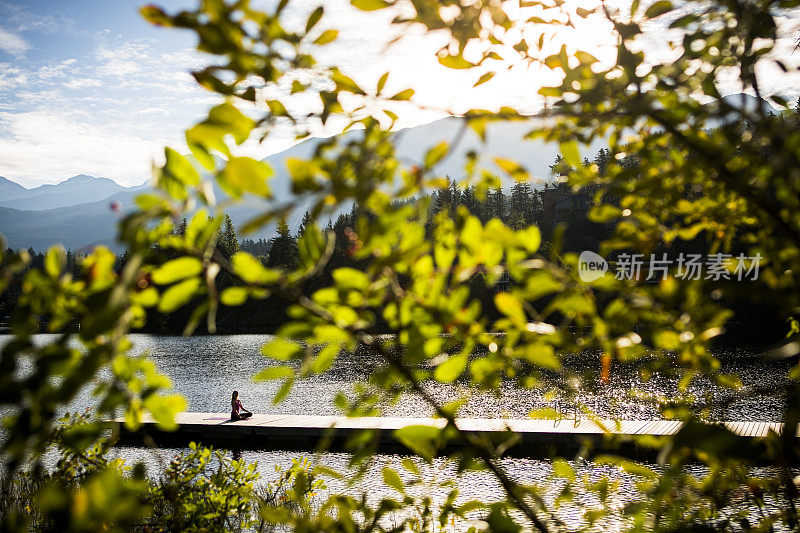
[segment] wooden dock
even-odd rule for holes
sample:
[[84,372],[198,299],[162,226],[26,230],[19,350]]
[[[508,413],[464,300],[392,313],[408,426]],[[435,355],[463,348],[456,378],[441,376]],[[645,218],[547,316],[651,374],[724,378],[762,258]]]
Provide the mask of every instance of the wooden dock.
[[[140,445],[144,443],[173,446],[184,446],[193,441],[207,445],[237,449],[272,449],[314,451],[323,438],[329,451],[344,450],[346,438],[356,431],[366,429],[375,431],[379,438],[379,449],[386,452],[407,453],[407,449],[395,439],[394,431],[407,426],[416,425],[444,427],[444,419],[428,418],[381,417],[358,417],[257,414],[247,420],[231,421],[226,413],[179,413],[176,418],[178,429],[172,432],[160,431],[152,420],[147,418],[138,432],[127,432],[121,419],[113,421],[120,433],[120,445]],[[636,451],[635,437],[645,435],[662,436],[675,434],[681,427],[682,422],[665,420],[648,421],[504,419],[478,419],[462,418],[457,420],[457,426],[463,430],[482,432],[500,440],[506,438],[509,431],[517,434],[520,440],[509,452],[516,456],[544,456],[578,450],[589,441],[594,451],[602,451],[625,441],[628,453]],[[780,432],[783,424],[777,423],[739,421],[723,423],[729,430],[738,435],[748,438],[765,437],[770,430]],[[458,447],[458,442],[453,442],[448,452]]]

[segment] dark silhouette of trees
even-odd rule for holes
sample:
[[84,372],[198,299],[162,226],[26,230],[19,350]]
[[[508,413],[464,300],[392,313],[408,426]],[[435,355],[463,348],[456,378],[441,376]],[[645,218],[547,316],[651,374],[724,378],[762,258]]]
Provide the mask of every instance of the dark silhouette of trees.
[[235,228],[229,215],[225,215],[224,227],[221,231],[218,239],[217,248],[222,255],[227,259],[230,260],[239,249],[239,244]]
[[293,268],[297,261],[297,244],[295,239],[292,235],[286,220],[281,220],[278,225],[277,232],[277,236],[271,239],[270,244],[270,251],[267,263],[269,267],[286,268]]

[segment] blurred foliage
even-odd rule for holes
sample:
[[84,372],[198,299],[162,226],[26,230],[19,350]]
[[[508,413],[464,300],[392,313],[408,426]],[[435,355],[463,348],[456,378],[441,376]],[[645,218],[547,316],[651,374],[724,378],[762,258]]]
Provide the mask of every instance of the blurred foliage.
[[[54,435],[58,412],[88,386],[98,401],[93,417],[68,432],[76,449],[86,449],[102,431],[102,419],[124,409],[127,427],[136,428],[147,410],[166,428],[184,401],[164,394],[170,384],[145,357],[131,356],[126,331],[143,323],[148,307],[167,314],[189,306],[188,334],[202,322],[214,333],[217,307],[277,295],[291,303],[277,337],[262,348],[277,363],[256,378],[283,380],[275,401],[285,398],[297,378],[326,371],[341,354],[363,347],[380,355],[385,364],[372,372],[369,385],[336,402],[349,415],[375,414],[406,391],[418,394],[446,422],[441,429],[417,425],[398,430],[396,437],[423,460],[430,460],[455,438],[465,444],[451,455],[458,473],[484,469],[496,479],[505,497],[491,502],[461,502],[454,486],[441,506],[408,495],[403,475],[388,468],[382,478],[398,497],[380,499],[331,493],[321,495],[313,512],[296,499],[315,487],[303,469],[290,475],[294,505],[261,507],[263,520],[303,531],[434,529],[477,515],[492,531],[567,529],[556,509],[569,501],[581,508],[583,528],[607,527],[617,513],[630,530],[798,529],[798,496],[792,468],[798,462],[799,365],[784,392],[786,403],[783,432],[752,442],[706,421],[688,391],[700,378],[739,388],[737,377],[722,375],[709,346],[731,315],[717,300],[724,287],[712,279],[689,281],[670,276],[656,285],[604,276],[588,284],[579,280],[576,254],[560,253],[558,239],[544,252],[539,228],[520,221],[482,220],[463,206],[431,216],[429,191],[451,187],[437,169],[461,137],[432,146],[416,165],[397,159],[393,124],[403,109],[420,107],[411,88],[399,90],[389,72],[365,88],[338,67],[319,64],[313,54],[337,39],[321,7],[310,12],[304,25],[288,24],[290,1],[282,0],[267,13],[243,1],[204,0],[194,9],[171,14],[153,5],[141,10],[150,23],[192,31],[211,65],[193,74],[200,84],[222,98],[185,136],[195,161],[167,147],[163,165],[154,169],[157,193],[139,196],[138,209],[121,223],[119,237],[129,250],[124,269],[117,274],[110,251],[99,247],[82,262],[79,276],[65,270],[65,252],[53,247],[41,267],[27,272],[11,326],[15,337],[0,352],[0,409],[8,413],[2,453],[5,492],[22,466],[42,472],[42,454]],[[571,188],[591,187],[597,204],[593,220],[618,222],[604,250],[650,250],[707,234],[709,254],[742,246],[765,259],[753,291],[762,291],[780,304],[787,318],[798,315],[800,247],[800,128],[787,126],[788,104],[775,94],[768,97],[782,112],[775,116],[762,104],[738,106],[720,95],[722,80],[738,79],[744,91],[763,99],[757,73],[761,64],[792,69],[774,57],[779,18],[798,5],[798,0],[670,2],[580,8],[559,0],[518,2],[407,0],[391,23],[401,29],[414,26],[447,38],[436,56],[443,67],[473,72],[478,86],[513,64],[549,70],[562,81],[539,91],[547,106],[525,136],[560,143],[562,159],[553,168]],[[515,481],[499,460],[517,440],[510,431],[503,442],[457,427],[458,402],[442,406],[428,393],[430,382],[467,381],[477,388],[496,389],[505,381],[536,390],[545,372],[562,372],[563,356],[584,353],[604,381],[619,363],[640,364],[643,378],[656,372],[681,379],[663,414],[686,422],[674,437],[639,441],[658,450],[658,470],[614,455],[593,458],[636,476],[641,497],[621,510],[605,504],[615,489],[611,479],[580,479],[567,461],[553,460],[553,482],[566,483],[556,503],[545,498],[543,488]],[[42,486],[35,494],[37,505],[62,512],[57,522],[88,530],[122,527],[141,518],[146,487],[138,471],[122,475],[113,463],[74,471],[79,487],[71,492]],[[215,487],[213,511],[189,497],[162,515],[172,526],[194,515],[219,528],[247,527],[249,523],[229,523],[226,513],[243,511],[251,470],[216,453],[197,449],[165,471],[168,487]],[[309,213],[297,245],[297,261],[266,264],[241,249],[227,257],[219,248],[227,205],[250,195],[271,203],[242,229],[253,230],[307,208]],[[238,145],[288,127],[301,139],[322,125],[359,131],[345,142],[335,136],[319,144],[310,160],[288,159],[293,197],[273,202],[269,164],[238,155]],[[481,199],[498,185],[495,167],[520,183],[533,179],[522,163],[470,152],[464,163],[464,180]],[[616,41],[613,61],[602,61],[568,43],[584,20],[600,20]],[[333,269],[330,285],[305,295],[301,285],[324,267],[336,246],[343,246],[364,266]],[[354,202],[364,211],[342,243],[314,223]],[[528,119],[516,109],[463,112],[463,126],[485,139],[490,121]],[[377,442],[371,432],[351,437],[353,484],[365,473]],[[468,286],[476,277],[490,291],[508,274],[511,288],[492,297],[502,319],[491,322]],[[669,58],[642,53],[650,24],[668,25]],[[582,164],[580,146],[597,139],[608,143],[602,163]],[[245,484],[200,475],[201,467],[214,458]],[[352,0],[354,7],[367,11],[395,10],[397,0]],[[4,264],[0,284],[25,265],[26,254],[15,254]],[[795,326],[776,356],[794,358],[798,352]],[[319,102],[310,115],[294,111],[292,94]],[[53,337],[42,345],[30,337],[44,319]],[[238,283],[220,294],[215,281],[223,271]],[[208,177],[217,182],[231,199],[217,203]],[[19,517],[4,514],[3,530],[24,527]],[[750,466],[771,465],[769,478],[756,478]],[[581,506],[581,496],[592,493],[600,507]],[[700,476],[686,471],[690,462],[706,467]],[[63,330],[74,322],[81,326],[75,335]],[[219,494],[233,497],[220,507]]]
[[90,443],[74,439],[75,432],[90,435],[85,430],[93,415],[89,411],[65,417],[57,427],[50,443],[55,449],[58,458],[53,468],[42,470],[23,469],[8,480],[2,515],[3,525],[11,530],[24,529],[63,531],[211,531],[270,530],[274,523],[265,521],[268,510],[291,508],[296,513],[309,509],[316,490],[326,487],[307,460],[294,460],[292,466],[284,471],[276,466],[277,479],[262,486],[256,464],[229,458],[227,453],[191,443],[189,449],[175,455],[157,476],[145,476],[144,463],[139,462],[130,467],[121,457],[110,458],[113,440],[102,437]]
[[199,447],[192,443],[189,451],[176,456],[166,468],[160,480],[148,494],[154,507],[151,520],[153,529],[160,531],[219,531],[247,529],[255,525],[255,516],[252,508],[254,497],[254,483],[259,477],[255,463],[247,464],[241,461],[228,459],[226,452]]

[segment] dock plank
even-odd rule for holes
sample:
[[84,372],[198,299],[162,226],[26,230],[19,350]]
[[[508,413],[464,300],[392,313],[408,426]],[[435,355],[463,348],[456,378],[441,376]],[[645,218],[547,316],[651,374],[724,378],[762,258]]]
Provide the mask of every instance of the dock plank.
[[[394,441],[394,430],[413,425],[421,425],[442,428],[446,422],[438,418],[392,417],[361,417],[351,418],[339,416],[272,414],[256,414],[245,420],[231,421],[226,413],[186,413],[176,414],[177,432],[160,431],[151,417],[145,417],[142,429],[137,432],[127,432],[122,419],[114,420],[124,441],[128,438],[132,443],[144,435],[188,443],[193,440],[209,444],[246,448],[270,447],[278,449],[313,449],[322,436],[334,437],[341,443],[352,432],[366,429],[378,432],[382,442]],[[603,449],[606,434],[621,436],[624,442],[635,442],[632,437],[647,435],[672,435],[681,429],[682,422],[673,420],[618,420],[565,419],[557,420],[535,419],[494,419],[460,418],[455,421],[460,430],[493,434],[501,438],[503,433],[513,432],[521,437],[519,450],[553,451],[554,446],[559,453],[569,449],[580,449],[580,443],[589,440],[593,441],[596,449]],[[727,421],[724,425],[735,433],[747,438],[765,437],[771,428],[779,433],[783,424],[773,422]]]

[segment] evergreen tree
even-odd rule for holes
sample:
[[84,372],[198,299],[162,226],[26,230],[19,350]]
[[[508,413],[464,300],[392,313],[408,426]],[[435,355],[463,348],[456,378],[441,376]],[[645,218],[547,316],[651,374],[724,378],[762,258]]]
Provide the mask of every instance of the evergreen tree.
[[501,187],[498,187],[487,193],[486,206],[486,218],[489,219],[496,218],[505,222],[507,219],[507,200],[505,195],[503,192]]
[[310,214],[308,210],[306,210],[303,218],[299,227],[297,235],[298,238],[303,234],[308,227],[314,223],[314,219]]
[[297,244],[295,239],[291,234],[288,224],[285,220],[281,220],[278,225],[277,232],[277,236],[271,239],[270,253],[268,259],[268,266],[280,268],[292,268],[296,265],[297,259]]
[[257,241],[250,239],[246,239],[241,242],[239,247],[239,249],[257,257],[262,256],[266,257],[269,254],[270,244],[267,240],[261,238]]
[[239,244],[235,228],[230,217],[226,213],[224,227],[220,234],[218,239],[217,248],[226,259],[230,260],[235,253],[239,250]]
[[598,165],[598,171],[600,176],[606,176],[607,174],[608,167],[612,161],[612,158],[610,150],[606,148],[601,148],[598,152],[594,159],[594,163]]
[[553,176],[560,177],[565,177],[572,173],[575,169],[565,161],[560,154],[556,156],[554,164],[550,165],[550,171]]
[[448,185],[446,188],[438,189],[434,195],[433,208],[434,214],[444,210],[448,211],[451,217],[454,217],[462,196],[462,192],[458,187],[458,183],[448,177]]
[[175,234],[182,237],[185,236],[187,228],[187,221],[185,217],[184,217],[179,225],[175,230]]
[[525,181],[518,181],[512,186],[510,198],[509,213],[509,220],[513,229],[519,229],[527,226],[533,223],[534,216],[533,201],[534,194],[529,184]]
[[476,196],[474,187],[468,187],[462,192],[461,199],[461,205],[464,205],[469,211],[473,215],[481,219],[482,219],[483,206]]

